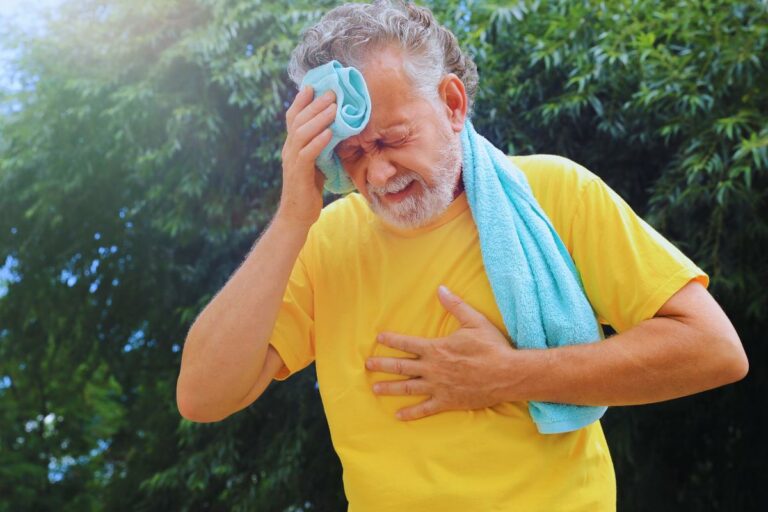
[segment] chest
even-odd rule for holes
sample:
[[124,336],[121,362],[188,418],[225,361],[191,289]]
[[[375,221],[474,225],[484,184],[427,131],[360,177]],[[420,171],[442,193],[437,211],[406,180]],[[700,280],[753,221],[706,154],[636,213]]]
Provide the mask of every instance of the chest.
[[485,271],[476,230],[473,223],[459,223],[425,237],[411,238],[372,236],[352,246],[341,246],[338,251],[325,254],[316,279],[315,300],[315,353],[318,376],[327,386],[364,380],[363,370],[366,358],[373,355],[402,357],[406,354],[377,343],[374,338],[381,332],[393,332],[431,339],[449,335],[460,327],[459,323],[442,305],[437,296],[437,288],[443,283],[467,303],[483,314],[502,331],[506,332]]

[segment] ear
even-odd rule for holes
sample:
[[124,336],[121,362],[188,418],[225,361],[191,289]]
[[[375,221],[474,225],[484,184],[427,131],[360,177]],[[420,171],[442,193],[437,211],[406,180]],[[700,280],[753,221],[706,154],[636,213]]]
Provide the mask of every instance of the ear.
[[438,91],[447,115],[449,121],[454,132],[459,133],[463,128],[466,115],[468,102],[464,85],[462,81],[453,73],[449,73],[443,78],[438,87]]

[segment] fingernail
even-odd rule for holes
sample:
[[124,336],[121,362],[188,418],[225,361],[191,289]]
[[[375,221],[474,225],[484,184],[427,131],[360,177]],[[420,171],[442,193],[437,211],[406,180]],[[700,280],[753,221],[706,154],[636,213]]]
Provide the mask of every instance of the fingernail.
[[439,292],[446,296],[451,296],[452,294],[448,288],[444,285],[440,285],[439,288]]

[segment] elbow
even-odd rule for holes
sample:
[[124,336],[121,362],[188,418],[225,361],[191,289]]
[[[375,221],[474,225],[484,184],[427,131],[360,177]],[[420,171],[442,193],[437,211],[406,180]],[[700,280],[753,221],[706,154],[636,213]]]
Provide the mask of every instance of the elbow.
[[733,375],[732,373],[733,378],[732,382],[736,382],[741,380],[745,378],[749,371],[749,363],[746,355],[742,349],[740,356],[739,354],[738,360],[733,363],[732,367]]
[[208,423],[220,421],[226,418],[229,414],[222,414],[218,407],[218,401],[212,403],[210,398],[203,393],[205,389],[205,382],[200,376],[200,369],[194,363],[200,356],[192,356],[196,353],[192,349],[203,344],[193,336],[194,323],[186,338],[182,355],[180,369],[176,384],[176,404],[179,414],[187,420],[200,423]]
[[749,371],[749,362],[741,342],[737,334],[734,331],[733,334],[720,343],[724,346],[721,359],[723,363],[722,375],[725,380],[724,384],[729,384],[737,382],[745,378]]
[[176,401],[178,411],[181,416],[186,419],[195,422],[200,422],[200,417],[192,402],[177,386]]
[[180,385],[181,379],[178,380],[176,394],[176,402],[179,413],[182,417],[190,421],[198,423],[209,423],[221,421],[227,417],[227,415],[224,416],[212,414],[208,408],[201,406],[195,398],[194,394]]

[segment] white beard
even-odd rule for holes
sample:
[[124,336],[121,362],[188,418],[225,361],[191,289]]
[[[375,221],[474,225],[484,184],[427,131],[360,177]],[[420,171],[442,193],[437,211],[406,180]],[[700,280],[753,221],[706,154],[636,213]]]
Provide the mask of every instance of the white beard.
[[[454,191],[461,168],[461,149],[460,142],[447,141],[441,152],[441,158],[433,173],[434,185],[429,187],[422,176],[413,171],[408,171],[393,178],[383,187],[377,187],[367,183],[367,190],[371,200],[370,205],[372,210],[387,223],[402,229],[414,229],[427,224],[445,211],[454,199]],[[408,196],[396,203],[387,203],[380,198],[383,194],[401,191],[413,181],[417,182],[421,189],[418,193],[410,192]]]

